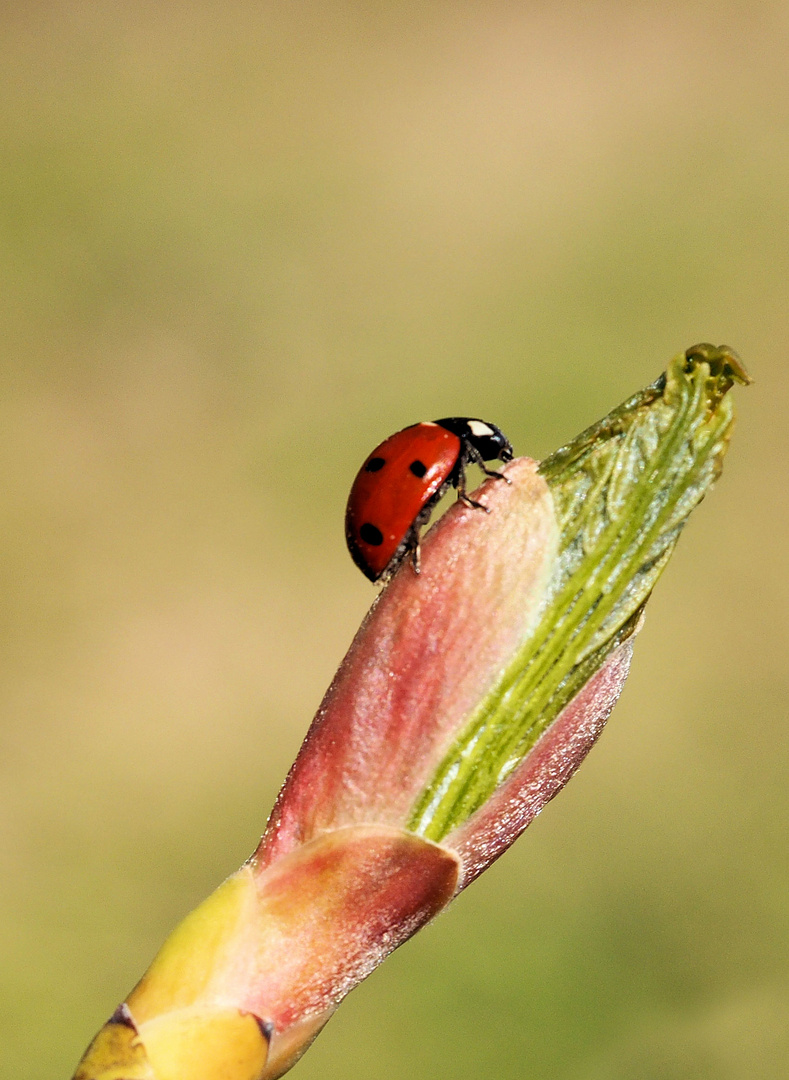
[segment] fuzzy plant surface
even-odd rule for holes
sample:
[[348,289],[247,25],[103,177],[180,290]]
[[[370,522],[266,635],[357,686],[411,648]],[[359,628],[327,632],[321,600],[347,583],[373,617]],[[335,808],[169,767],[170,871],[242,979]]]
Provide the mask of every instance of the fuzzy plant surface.
[[727,347],[700,344],[675,357],[660,378],[541,463],[520,457],[506,466],[507,484],[489,480],[475,493],[489,514],[456,503],[424,537],[420,576],[405,562],[377,597],[331,684],[275,804],[260,845],[248,861],[177,927],[142,978],[97,1035],[78,1067],[73,1080],[273,1080],[293,1066],[345,995],[507,849],[574,772],[602,731],[624,683],[645,605],[691,513],[719,477],[734,419],[730,388],[751,382],[738,356]]

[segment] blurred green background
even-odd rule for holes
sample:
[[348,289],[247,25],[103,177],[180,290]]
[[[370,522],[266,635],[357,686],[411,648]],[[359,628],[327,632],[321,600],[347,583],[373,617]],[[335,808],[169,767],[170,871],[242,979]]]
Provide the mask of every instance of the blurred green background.
[[348,486],[366,452],[393,429],[442,414],[476,414],[501,424],[519,452],[541,457],[657,375],[673,354],[702,339],[736,347],[758,382],[737,395],[740,423],[721,484],[694,517],[650,605],[630,681],[603,739],[575,780],[509,853],[448,912],[353,993],[293,1075],[297,1078],[487,1077],[568,1080],[782,1080],[789,1074],[789,742],[786,725],[789,252],[789,5],[785,2],[417,3],[73,2],[4,5],[0,14],[0,314],[4,361],[0,399],[2,622],[0,772],[0,1076],[15,1080],[67,1080],[88,1040],[132,986],[171,927],[250,853],[309,721],[374,592],[347,558],[341,523]]

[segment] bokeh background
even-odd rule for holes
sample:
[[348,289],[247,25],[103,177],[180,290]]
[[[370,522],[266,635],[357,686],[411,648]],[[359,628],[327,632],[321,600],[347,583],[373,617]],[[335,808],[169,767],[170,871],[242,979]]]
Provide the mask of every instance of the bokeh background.
[[374,593],[344,551],[342,519],[347,488],[362,458],[384,435],[422,417],[476,414],[501,424],[520,452],[541,457],[656,376],[673,354],[702,339],[739,349],[758,384],[737,394],[740,422],[722,482],[694,517],[650,605],[629,685],[600,744],[570,786],[473,890],[352,994],[293,1075],[301,1080],[487,1077],[571,1080],[784,1080],[789,1068],[789,735],[786,728],[789,261],[789,6],[784,2],[441,2],[67,2],[2,4],[0,31],[1,636],[0,701],[0,1076],[15,1080],[67,1080],[88,1040],[130,988],[172,926],[249,854],[319,700]]

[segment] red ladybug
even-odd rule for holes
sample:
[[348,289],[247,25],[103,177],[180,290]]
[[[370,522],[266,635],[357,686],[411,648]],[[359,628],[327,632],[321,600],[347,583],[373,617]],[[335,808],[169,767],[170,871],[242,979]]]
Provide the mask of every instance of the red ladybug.
[[346,538],[353,561],[372,582],[388,578],[407,554],[412,552],[415,571],[419,573],[419,531],[436,503],[451,484],[457,488],[459,499],[471,507],[487,509],[467,496],[465,486],[465,468],[470,463],[478,464],[486,475],[506,479],[502,474],[485,468],[485,462],[495,460],[510,461],[514,455],[510,443],[498,427],[478,419],[452,417],[413,425],[392,435],[372,451],[359,472],[352,486],[346,510]]

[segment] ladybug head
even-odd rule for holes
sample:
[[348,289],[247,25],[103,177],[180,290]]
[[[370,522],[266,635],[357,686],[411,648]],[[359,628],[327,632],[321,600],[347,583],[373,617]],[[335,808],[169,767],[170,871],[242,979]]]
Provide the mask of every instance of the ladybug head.
[[501,460],[505,462],[512,460],[513,456],[512,446],[504,434],[496,425],[476,418],[458,417],[451,417],[434,421],[439,425],[453,432],[466,444],[472,447],[483,461]]

